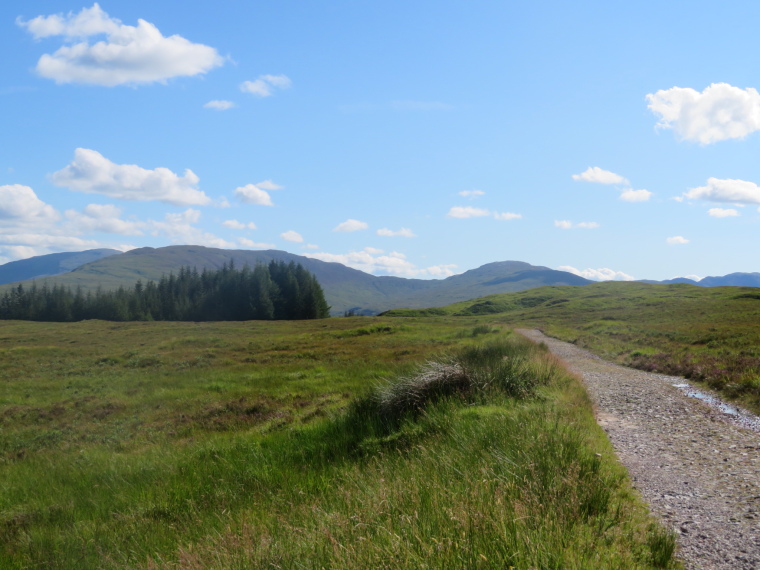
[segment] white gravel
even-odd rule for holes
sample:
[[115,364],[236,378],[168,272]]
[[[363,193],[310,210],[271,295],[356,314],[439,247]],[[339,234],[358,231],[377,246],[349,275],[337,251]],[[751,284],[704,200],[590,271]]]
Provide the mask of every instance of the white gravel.
[[656,516],[678,533],[679,555],[687,568],[710,569],[760,569],[760,434],[757,430],[757,417],[724,412],[720,407],[690,396],[675,384],[686,384],[683,378],[644,372],[609,363],[574,345],[547,337],[537,330],[518,330],[521,334],[537,342],[544,342],[552,352],[566,363],[569,369],[581,377],[596,407],[597,422],[604,428],[616,451],[620,461],[628,470],[633,483]]

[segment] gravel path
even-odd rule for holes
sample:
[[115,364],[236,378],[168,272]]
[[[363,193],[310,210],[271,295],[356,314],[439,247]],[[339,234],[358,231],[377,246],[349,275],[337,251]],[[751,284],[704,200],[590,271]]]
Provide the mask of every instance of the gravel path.
[[643,372],[609,363],[574,345],[547,337],[537,330],[519,330],[521,334],[538,342],[543,342],[577,374],[581,376],[596,407],[597,420],[607,433],[621,462],[628,470],[634,485],[649,504],[652,512],[679,534],[679,554],[687,568],[760,569],[760,430],[733,414],[728,414],[684,393],[676,384],[685,385],[683,378]]

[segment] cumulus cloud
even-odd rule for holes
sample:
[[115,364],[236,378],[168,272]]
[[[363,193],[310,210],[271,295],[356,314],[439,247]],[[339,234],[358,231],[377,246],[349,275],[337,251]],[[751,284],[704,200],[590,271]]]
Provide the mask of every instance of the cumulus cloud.
[[634,280],[634,277],[623,272],[607,268],[594,269],[590,268],[584,270],[580,270],[571,266],[561,266],[557,269],[561,271],[566,271],[585,278],[596,281],[629,281]]
[[688,244],[689,242],[690,241],[682,236],[672,236],[674,237],[670,237],[666,238],[666,243],[669,245],[677,245]]
[[496,220],[503,221],[508,221],[516,219],[521,219],[523,215],[519,214],[510,212],[493,212],[493,216]]
[[714,83],[700,92],[690,88],[675,87],[647,95],[648,108],[659,117],[658,128],[672,129],[678,139],[708,144],[728,139],[743,138],[760,128],[760,93],[754,88],[741,89],[726,83]]
[[253,249],[275,249],[275,244],[255,242],[249,239],[243,238],[239,238],[238,242],[241,246]]
[[486,209],[467,206],[465,207],[458,206],[456,207],[452,207],[447,214],[448,218],[463,219],[481,217],[492,217],[497,220],[502,221],[508,221],[522,218],[521,214],[509,212],[497,212]]
[[381,228],[376,231],[377,236],[390,237],[401,237],[412,238],[416,236],[411,229],[406,228],[402,228],[396,231],[391,230],[388,228]]
[[601,226],[596,222],[585,222],[573,223],[568,220],[554,220],[554,226],[563,229],[595,229]]
[[578,181],[590,182],[608,185],[613,184],[628,184],[628,181],[623,177],[610,171],[604,170],[599,167],[591,167],[579,174],[573,174],[571,179]]
[[485,192],[480,190],[463,190],[465,191],[461,191],[457,194],[464,197],[475,198],[485,195]]
[[20,224],[35,224],[44,223],[58,219],[59,215],[53,207],[40,200],[32,188],[27,186],[14,184],[0,186],[0,220],[4,221],[4,226]]
[[235,107],[236,105],[234,102],[226,100],[213,100],[204,104],[204,108],[214,109],[219,111],[228,110]]
[[719,218],[732,217],[739,216],[739,212],[735,209],[712,208],[708,210],[708,215]]
[[719,179],[710,177],[705,186],[693,188],[683,194],[683,196],[689,199],[697,199],[715,202],[745,204],[760,204],[760,188],[753,182],[735,179]]
[[[109,17],[96,2],[92,8],[85,8],[77,14],[39,16],[28,21],[18,18],[16,23],[25,29],[37,39],[60,35],[68,43],[51,54],[44,54],[37,63],[36,70],[41,76],[52,79],[57,83],[82,83],[106,86],[162,82],[174,77],[199,75],[223,64],[224,60],[213,47],[193,43],[178,35],[164,37],[156,26],[139,18],[137,26],[123,25],[120,20]],[[89,40],[94,36],[105,36],[105,39],[91,44]]]
[[261,97],[268,97],[274,94],[275,89],[288,89],[292,84],[291,80],[286,75],[261,75],[256,80],[243,82],[240,86],[241,91]]
[[88,204],[81,213],[74,210],[66,210],[65,215],[69,226],[75,233],[98,232],[126,235],[143,235],[143,230],[147,224],[143,222],[125,220],[121,219],[121,209],[113,205]]
[[[630,184],[627,179],[615,173],[596,167],[589,167],[587,170],[579,174],[572,174],[572,180],[589,182],[610,185],[620,185],[627,186]],[[620,199],[629,202],[639,202],[648,201],[653,194],[647,190],[635,190],[631,188],[624,188],[619,190],[621,190]]]
[[358,231],[368,229],[368,224],[364,222],[358,220],[352,219],[348,219],[341,223],[332,230],[334,232],[345,232],[345,233]]
[[235,189],[234,192],[235,196],[244,203],[268,206],[273,206],[273,203],[268,192],[262,187],[265,183],[261,183],[257,184],[249,184]]
[[281,238],[289,242],[297,243],[301,243],[305,240],[298,232],[291,230],[280,234]]
[[73,162],[63,169],[50,175],[54,184],[80,192],[101,194],[122,200],[159,201],[179,206],[192,205],[204,205],[210,203],[210,198],[197,188],[200,179],[188,168],[183,176],[179,176],[168,169],[161,167],[151,170],[145,169],[136,165],[119,165],[112,162],[96,151],[77,147]]
[[275,183],[270,179],[268,179],[261,182],[256,183],[257,187],[263,190],[270,191],[274,191],[279,190],[284,188],[284,187]]
[[236,244],[204,231],[194,225],[200,221],[201,211],[189,208],[183,212],[166,214],[163,221],[151,221],[146,224],[153,236],[162,235],[170,238],[173,243],[189,244],[220,248],[234,248]]
[[647,201],[652,197],[652,192],[644,189],[636,190],[630,189],[626,189],[621,193],[620,198],[621,200],[629,202],[642,202]]
[[463,219],[477,217],[484,217],[490,215],[490,211],[486,209],[477,208],[466,206],[468,207],[461,207],[457,206],[450,209],[446,217],[452,218]]
[[324,261],[340,263],[368,273],[393,275],[409,277],[447,277],[454,274],[455,265],[438,265],[425,268],[418,268],[408,260],[403,253],[395,252],[386,253],[375,248],[366,248],[361,251],[356,251],[345,254],[317,253],[305,253],[306,256]]
[[139,222],[120,219],[120,211],[116,206],[90,204],[81,212],[67,210],[63,216],[52,207],[39,199],[32,188],[20,185],[0,186],[0,259],[0,263],[60,251],[82,250],[103,247],[122,249],[130,247],[104,243],[90,238],[78,237],[82,234],[96,232],[126,235],[140,235],[146,224]]
[[231,229],[240,230],[247,229],[251,230],[255,230],[256,226],[253,222],[245,223],[240,222],[237,220],[227,220],[221,223],[223,226]]

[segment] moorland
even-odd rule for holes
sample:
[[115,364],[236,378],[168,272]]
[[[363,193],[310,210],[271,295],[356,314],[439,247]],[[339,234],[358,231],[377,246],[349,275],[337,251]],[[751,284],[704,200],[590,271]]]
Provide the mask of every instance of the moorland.
[[[700,287],[689,284],[600,283],[581,286],[553,285],[490,295],[439,307],[445,297],[564,278],[541,268],[507,262],[486,266],[445,284],[424,308],[395,309],[376,317],[337,317],[304,321],[114,322],[91,320],[69,323],[0,321],[0,566],[9,568],[408,567],[453,568],[496,567],[558,567],[631,568],[676,567],[674,535],[651,518],[598,426],[583,386],[544,349],[511,332],[513,327],[532,327],[628,366],[684,376],[760,412],[760,357],[758,323],[760,294],[754,287]],[[98,267],[116,254],[82,267]]]
[[538,567],[648,568],[673,566],[674,536],[651,520],[597,424],[583,387],[541,348],[511,333],[498,315],[389,318],[363,317],[267,322],[111,322],[47,323],[7,321],[0,324],[0,478],[0,566],[7,568],[177,568]]
[[455,316],[490,315],[501,322],[540,329],[547,334],[588,349],[606,359],[645,370],[682,376],[715,390],[755,412],[760,413],[760,302],[760,289],[752,287],[723,287],[705,288],[686,284],[654,285],[631,282],[606,282],[578,287],[543,287],[521,292],[490,296],[444,307],[421,310],[396,310],[388,312],[387,316]]

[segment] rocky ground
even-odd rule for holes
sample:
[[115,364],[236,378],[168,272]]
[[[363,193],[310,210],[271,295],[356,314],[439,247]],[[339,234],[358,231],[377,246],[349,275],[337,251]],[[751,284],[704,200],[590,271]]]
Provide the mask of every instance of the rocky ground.
[[635,486],[650,505],[652,512],[679,534],[679,556],[688,568],[760,569],[760,430],[752,422],[688,395],[674,385],[686,383],[682,378],[644,372],[609,363],[571,344],[547,337],[537,330],[521,330],[522,334],[538,342],[543,342],[577,374],[581,376],[596,407],[598,423],[605,429],[622,463],[628,470]]

